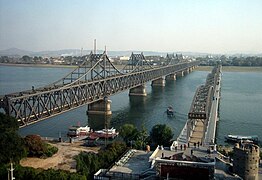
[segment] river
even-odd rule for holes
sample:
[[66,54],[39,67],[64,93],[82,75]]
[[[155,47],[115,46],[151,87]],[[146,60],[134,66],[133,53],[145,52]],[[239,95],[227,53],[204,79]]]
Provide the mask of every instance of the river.
[[[155,124],[166,124],[173,129],[174,139],[178,136],[187,119],[187,115],[197,87],[205,82],[208,71],[193,71],[193,72],[174,81],[167,81],[165,87],[151,87],[151,83],[147,83],[147,97],[128,97],[128,91],[126,91],[110,97],[112,101],[111,108],[113,115],[105,121],[104,117],[87,117],[86,114],[87,105],[62,114],[20,129],[19,132],[22,136],[29,134],[38,134],[45,137],[58,137],[60,133],[65,138],[68,126],[80,124],[84,125],[88,123],[91,128],[95,130],[103,128],[107,124],[118,129],[125,123],[131,123],[140,129],[144,125],[149,132]],[[220,120],[217,127],[217,144],[224,144],[224,136],[228,134],[257,135],[261,141],[262,135],[262,73],[258,72],[223,72],[222,79],[221,99],[220,108]],[[22,67],[4,66],[0,66],[0,95],[29,89],[33,86],[38,87],[46,85],[59,79],[72,70],[71,68]],[[166,117],[165,110],[170,104],[175,110],[175,117]]]

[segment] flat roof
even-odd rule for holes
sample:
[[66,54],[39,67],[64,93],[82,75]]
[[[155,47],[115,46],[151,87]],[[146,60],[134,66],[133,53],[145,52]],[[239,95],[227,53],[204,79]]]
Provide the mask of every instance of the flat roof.
[[[206,147],[202,147],[202,146],[196,148],[191,146],[191,147],[184,149],[184,146],[181,151],[180,147],[175,151],[171,151],[171,150],[166,148],[164,149],[157,149],[155,155],[151,158],[156,158],[168,160],[176,160],[192,162],[200,162],[207,163],[214,162],[215,156],[216,158],[216,153],[210,153],[208,152]],[[193,152],[193,154],[191,154],[191,149]]]
[[135,152],[126,162],[121,165],[115,165],[108,171],[110,172],[125,173],[140,174],[144,171],[149,169],[151,164],[149,161],[149,158],[152,153],[153,152],[147,152],[139,150],[135,150]]

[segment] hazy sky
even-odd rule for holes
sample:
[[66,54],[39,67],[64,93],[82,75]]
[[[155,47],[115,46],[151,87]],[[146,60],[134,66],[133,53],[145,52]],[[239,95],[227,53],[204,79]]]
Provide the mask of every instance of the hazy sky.
[[108,50],[135,50],[146,51],[144,50],[171,52],[184,51],[216,53],[233,53],[238,52],[243,53],[247,52],[258,53],[262,53],[262,0],[0,0],[0,49],[5,49],[14,47],[22,49],[36,51],[75,48],[93,49],[93,40],[97,39],[97,48],[102,50],[106,44]]

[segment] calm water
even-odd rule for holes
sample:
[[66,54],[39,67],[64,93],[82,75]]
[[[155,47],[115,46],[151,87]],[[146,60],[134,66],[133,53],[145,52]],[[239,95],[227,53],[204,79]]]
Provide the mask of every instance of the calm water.
[[[112,103],[111,108],[113,116],[105,121],[104,117],[86,117],[86,111],[87,107],[85,106],[79,108],[63,114],[20,129],[20,135],[34,134],[38,134],[49,137],[58,137],[60,132],[64,137],[69,126],[79,124],[83,125],[87,123],[94,129],[100,129],[104,127],[105,123],[117,128],[126,123],[132,123],[140,129],[143,124],[149,131],[153,126],[159,123],[166,124],[172,128],[174,133],[174,139],[178,136],[186,121],[188,112],[195,92],[197,87],[205,82],[208,72],[202,71],[195,71],[175,81],[167,81],[165,88],[159,87],[151,87],[150,83],[147,84],[148,97],[128,97],[128,91],[110,97]],[[223,144],[225,135],[230,133],[235,134],[251,135],[255,134],[262,138],[262,74],[253,72],[224,72],[222,79],[222,95],[220,113],[220,120],[218,125],[217,138],[218,144]],[[29,89],[33,86],[38,87],[45,85],[59,79],[72,70],[68,68],[11,67],[4,66],[0,66],[0,95],[17,91]],[[173,106],[176,112],[174,117],[167,117],[164,112],[169,105]]]

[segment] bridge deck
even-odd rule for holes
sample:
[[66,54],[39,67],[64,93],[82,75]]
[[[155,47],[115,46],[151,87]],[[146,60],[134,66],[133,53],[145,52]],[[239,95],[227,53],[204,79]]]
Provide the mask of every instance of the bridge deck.
[[[221,86],[220,84],[221,78],[221,74],[220,69],[218,73],[216,73],[217,77],[214,82],[214,88],[212,96],[208,98],[212,98],[210,112],[208,116],[209,119],[203,120],[205,119],[195,119],[194,122],[194,127],[190,136],[188,140],[187,133],[187,122],[185,125],[180,134],[178,138],[177,137],[178,144],[184,144],[188,143],[192,144],[197,143],[202,143],[205,145],[213,144],[215,139],[216,129],[216,123],[218,120],[218,111],[220,96],[220,90]],[[207,127],[205,129],[205,124],[206,124]],[[204,138],[204,142],[202,142],[203,140],[203,136]],[[208,123],[204,123],[205,121]]]
[[201,143],[204,131],[204,126],[202,122],[200,121],[199,120],[196,124],[195,129],[194,129],[192,134],[190,138],[190,141],[189,141],[191,144],[198,143],[198,142]]
[[220,82],[221,78],[221,74],[220,72],[218,79],[218,84],[215,86],[214,91],[215,89],[213,101],[211,107],[210,117],[208,122],[209,122],[207,127],[207,131],[205,135],[205,143],[214,142],[215,142],[216,126],[216,124],[218,120],[218,110],[220,98],[220,92],[221,84]]

